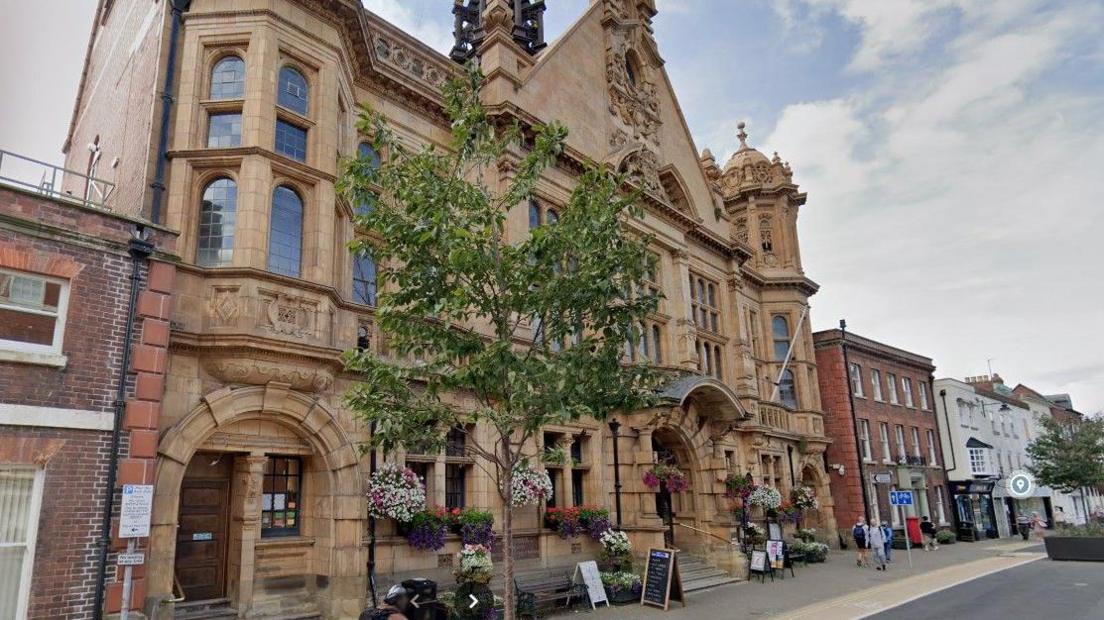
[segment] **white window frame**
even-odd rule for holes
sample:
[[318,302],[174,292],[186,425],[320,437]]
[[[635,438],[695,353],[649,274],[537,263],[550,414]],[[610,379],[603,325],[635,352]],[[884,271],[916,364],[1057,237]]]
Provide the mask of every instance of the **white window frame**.
[[871,369],[871,379],[873,395],[874,400],[880,402],[884,402],[884,398],[881,380],[881,372],[877,369]]
[[901,377],[902,392],[903,392],[905,399],[905,406],[911,408],[915,408],[915,402],[913,396],[911,379],[907,377]]
[[880,438],[883,454],[883,461],[887,463],[892,463],[893,459],[890,446],[889,435],[889,424],[886,422],[880,422]]
[[860,420],[861,438],[864,461],[872,461],[871,444],[870,437],[869,422],[866,420]]
[[930,466],[938,466],[937,459],[937,455],[935,447],[935,440],[934,431],[931,429],[927,429],[926,434],[928,442]]
[[971,474],[976,475],[986,475],[990,474],[991,465],[989,461],[989,456],[986,448],[967,448],[968,460]]
[[848,373],[854,396],[860,398],[866,398],[863,389],[861,366],[859,364],[852,362],[848,363]]
[[939,519],[939,524],[944,525],[947,523],[945,513],[944,497],[942,485],[937,485],[935,488],[937,503],[937,508]]
[[926,381],[918,381],[920,397],[920,405],[922,410],[930,410],[930,403],[928,385]]
[[915,457],[920,458],[922,457],[922,453],[920,439],[920,435],[918,427],[911,427],[912,434],[911,432],[914,443],[914,450],[913,452]]
[[0,308],[8,309],[19,312],[44,316],[56,316],[54,332],[51,345],[36,344],[12,340],[0,339],[0,350],[29,354],[42,357],[61,356],[65,329],[70,285],[68,280],[31,272],[26,272],[8,269],[0,269],[0,273],[27,278],[32,278],[60,285],[56,315],[54,313],[1,302]]
[[44,482],[44,468],[16,465],[0,466],[12,470],[35,470],[28,515],[29,521],[26,528],[26,543],[0,543],[0,547],[8,548],[17,547],[25,547],[25,553],[21,572],[15,618],[25,618],[28,612],[30,593],[37,539],[37,533],[40,516]]
[[887,373],[887,385],[889,389],[889,401],[891,405],[898,405],[900,404],[896,385],[897,379],[896,375],[892,373]]
[[897,444],[897,456],[899,461],[904,461],[907,454],[907,447],[905,441],[904,427],[901,425],[895,425],[895,436]]

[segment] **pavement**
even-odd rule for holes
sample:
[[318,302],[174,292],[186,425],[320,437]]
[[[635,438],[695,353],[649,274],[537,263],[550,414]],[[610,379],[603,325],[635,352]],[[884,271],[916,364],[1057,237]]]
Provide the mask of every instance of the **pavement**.
[[[937,551],[912,550],[913,566],[909,568],[906,551],[893,550],[893,562],[885,572],[855,566],[854,551],[832,551],[826,563],[796,567],[796,576],[761,583],[757,580],[719,587],[689,594],[684,607],[674,600],[667,612],[658,608],[630,605],[559,615],[560,618],[583,613],[596,619],[680,619],[685,618],[823,620],[849,620],[866,617],[942,589],[952,588],[965,581],[998,571],[1005,571],[1033,562],[1046,555],[1038,543],[1006,540],[944,545]],[[925,619],[944,616],[928,612],[923,615]],[[1080,615],[1063,617],[1104,617]]]

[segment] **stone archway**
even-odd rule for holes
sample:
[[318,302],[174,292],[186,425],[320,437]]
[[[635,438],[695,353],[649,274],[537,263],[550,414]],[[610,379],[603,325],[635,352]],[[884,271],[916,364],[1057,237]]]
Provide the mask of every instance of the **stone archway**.
[[829,475],[813,460],[806,458],[803,462],[801,467],[800,484],[814,489],[819,505],[819,509],[807,511],[804,517],[803,527],[818,529],[819,536],[830,541],[836,530],[836,524],[834,516],[834,504],[831,492]]
[[[270,383],[264,386],[225,387],[203,397],[191,411],[164,433],[159,444],[148,565],[149,597],[163,599],[172,597],[177,524],[181,486],[188,463],[199,448],[216,433],[245,421],[260,420],[278,424],[294,433],[310,450],[312,460],[317,463],[316,479],[319,487],[313,501],[315,537],[311,546],[309,571],[326,579],[326,589],[317,602],[324,617],[355,617],[361,609],[365,590],[364,557],[361,540],[367,509],[363,497],[363,483],[356,449],[325,402],[315,397],[291,390],[288,384]],[[260,531],[258,523],[247,523],[239,544],[241,561],[236,598],[247,607],[252,601],[254,550]],[[259,514],[259,488],[251,487],[240,499],[247,514]],[[256,456],[243,470],[242,475],[258,475],[263,469],[263,458]]]

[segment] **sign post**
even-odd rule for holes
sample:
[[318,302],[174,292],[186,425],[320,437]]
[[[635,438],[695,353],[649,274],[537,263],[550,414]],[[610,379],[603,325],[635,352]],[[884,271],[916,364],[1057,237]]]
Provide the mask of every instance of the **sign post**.
[[[913,505],[913,497],[911,491],[904,491],[890,490],[890,503],[894,506],[900,507]],[[911,542],[907,525],[905,529],[906,550],[910,569],[914,566],[911,554]],[[903,508],[900,508],[898,514],[903,522],[905,521]]]
[[121,599],[120,620],[128,620],[133,577],[133,566],[144,563],[144,554],[136,551],[137,538],[149,537],[154,485],[138,485],[128,484],[123,486],[119,525],[119,537],[127,539],[127,551],[118,555],[118,564],[124,567],[124,578]]
[[589,599],[593,609],[596,609],[596,604],[604,601],[609,608],[610,603],[607,597],[601,578],[596,561],[589,561],[577,563],[575,572],[573,576],[572,583],[579,583],[580,576],[587,589]]

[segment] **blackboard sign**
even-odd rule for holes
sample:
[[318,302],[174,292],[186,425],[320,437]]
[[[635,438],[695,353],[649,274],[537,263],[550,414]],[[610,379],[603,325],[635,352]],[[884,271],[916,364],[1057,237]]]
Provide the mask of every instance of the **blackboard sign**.
[[678,569],[677,556],[675,550],[652,548],[649,552],[646,565],[641,600],[641,605],[651,605],[668,609],[671,600],[677,600],[685,606],[681,580]]

